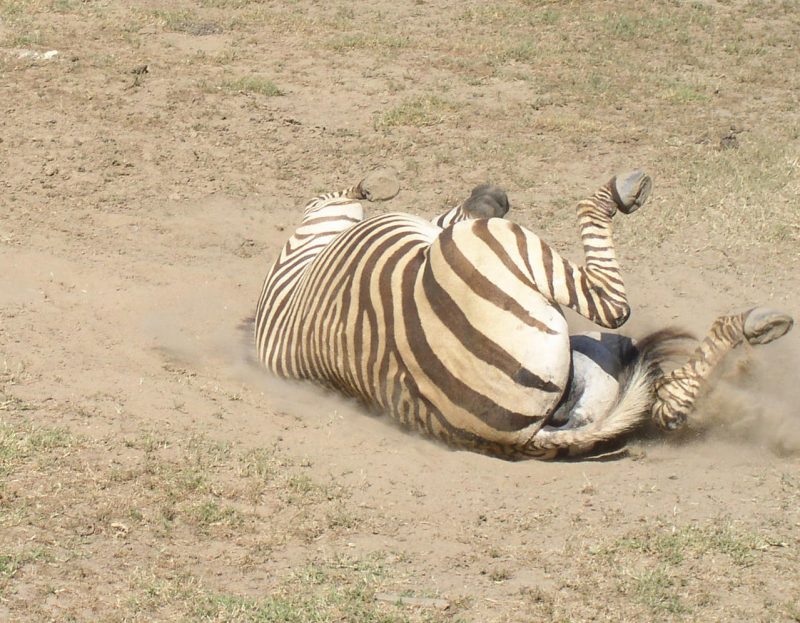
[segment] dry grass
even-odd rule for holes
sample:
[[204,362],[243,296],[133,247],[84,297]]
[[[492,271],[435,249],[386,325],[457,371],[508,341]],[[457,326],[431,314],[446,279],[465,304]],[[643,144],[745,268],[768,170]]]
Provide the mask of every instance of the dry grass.
[[[443,8],[435,3],[262,2],[255,0],[204,0],[134,5],[57,0],[0,0],[0,84],[4,120],[0,166],[4,172],[0,249],[5,253],[63,244],[52,256],[78,266],[70,283],[56,259],[44,284],[16,286],[9,295],[30,297],[0,310],[0,419],[0,619],[144,621],[425,621],[800,620],[796,516],[800,495],[795,463],[750,470],[722,501],[703,488],[704,472],[667,500],[662,464],[607,464],[588,481],[567,465],[546,477],[520,466],[493,481],[497,466],[444,457],[454,489],[425,490],[439,465],[422,452],[379,439],[353,459],[335,413],[311,403],[314,424],[266,409],[257,392],[210,373],[164,367],[139,357],[151,344],[121,322],[105,327],[113,298],[137,284],[161,311],[176,302],[168,294],[179,265],[204,295],[196,308],[236,310],[234,299],[214,295],[215,283],[239,283],[236,296],[253,301],[266,256],[240,257],[217,273],[218,263],[245,244],[272,249],[254,230],[278,231],[296,220],[298,205],[313,187],[347,186],[371,166],[388,163],[399,169],[406,187],[394,206],[429,215],[463,197],[470,184],[491,180],[508,187],[518,220],[543,231],[559,250],[575,250],[573,203],[617,170],[642,165],[657,181],[648,213],[620,222],[619,243],[635,261],[680,275],[684,259],[706,249],[726,257],[721,274],[744,285],[774,279],[775,291],[792,294],[800,239],[800,143],[797,2],[464,2]],[[450,600],[447,612],[374,601],[380,590]],[[108,262],[121,281],[110,284],[96,309],[82,299],[93,270]],[[218,231],[240,214],[231,203],[211,213],[197,207],[201,198],[222,195],[255,202],[231,231]],[[142,378],[132,387],[107,381],[106,396],[82,389],[117,354],[111,373]],[[193,332],[204,336],[218,327],[182,301]],[[62,51],[52,64],[18,58],[18,48]],[[76,355],[58,348],[73,335],[98,349]],[[231,442],[232,434],[248,435],[243,416],[265,423],[263,435]],[[742,516],[719,509],[757,499]],[[147,62],[151,69],[134,82],[130,71]],[[654,485],[633,482],[647,468]],[[475,477],[469,488],[458,479],[462,471]],[[629,507],[615,511],[620,491]],[[708,473],[730,468],[711,462]]]
[[390,128],[398,126],[426,127],[441,124],[457,109],[455,105],[439,97],[432,95],[412,98],[402,102],[379,116],[376,121],[376,128]]
[[[263,448],[240,452],[198,436],[180,440],[162,438],[151,431],[126,440],[107,439],[96,441],[76,438],[63,429],[37,427],[13,411],[0,424],[0,472],[9,485],[0,490],[4,507],[0,548],[0,599],[33,620],[46,612],[34,603],[21,604],[15,589],[45,570],[70,574],[69,569],[121,543],[138,552],[134,560],[138,570],[127,585],[118,586],[124,596],[114,620],[155,620],[181,618],[208,621],[297,621],[345,620],[356,622],[442,620],[438,615],[407,616],[394,605],[375,602],[374,593],[392,582],[386,561],[395,557],[378,551],[365,559],[349,558],[318,559],[265,587],[266,597],[219,592],[207,584],[204,571],[187,564],[163,566],[162,547],[173,548],[189,537],[193,545],[213,549],[222,546],[229,550],[224,557],[250,568],[268,558],[273,550],[295,541],[310,543],[321,537],[351,531],[357,523],[357,511],[347,506],[347,490],[334,482],[320,484],[304,473],[309,461],[296,461],[276,450]],[[64,523],[52,526],[50,519],[62,506],[59,499],[68,499],[83,510]],[[127,554],[118,554],[119,561],[127,565]],[[102,456],[117,457],[107,465]]]
[[253,76],[249,76],[226,82],[223,86],[228,90],[240,93],[246,93],[262,95],[268,97],[282,96],[286,94],[272,81],[265,78]]

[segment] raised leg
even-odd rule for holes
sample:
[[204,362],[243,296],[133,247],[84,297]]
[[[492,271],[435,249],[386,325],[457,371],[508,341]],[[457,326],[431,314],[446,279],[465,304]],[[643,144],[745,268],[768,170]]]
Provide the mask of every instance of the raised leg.
[[506,193],[501,188],[488,184],[483,184],[474,188],[470,196],[462,203],[433,219],[433,223],[443,229],[462,221],[481,218],[504,217],[510,207]]
[[396,173],[390,169],[378,169],[371,172],[353,189],[346,191],[351,198],[356,199],[365,199],[372,202],[379,201],[386,201],[396,196],[399,192],[400,188]]
[[[326,223],[334,222],[330,217],[340,215],[350,216],[346,206],[356,201],[366,200],[371,201],[386,201],[396,196],[400,189],[396,174],[391,169],[379,169],[371,172],[357,184],[344,190],[330,193],[323,193],[311,199],[304,208],[304,216],[301,226],[312,222],[324,216],[327,217]],[[363,219],[363,210],[361,214]]]
[[566,306],[603,327],[618,328],[629,318],[630,309],[615,253],[612,237],[611,220],[617,210],[627,214],[637,210],[645,201],[651,189],[651,179],[639,170],[612,179],[596,191],[593,196],[580,202],[576,208],[586,262],[580,265],[563,258],[533,233],[519,226],[513,231],[516,241],[509,240],[506,249],[518,248],[521,255],[520,260],[531,277],[534,287],[551,301]]
[[614,248],[612,236],[611,219],[618,209],[628,215],[643,205],[649,195],[652,184],[650,178],[639,170],[624,175],[616,176],[596,191],[592,197],[579,202],[577,209],[580,232],[585,254],[585,266],[565,271],[564,288],[567,296],[565,304],[602,326],[617,328],[629,318],[630,311]]
[[[592,196],[578,204],[577,212],[586,263],[580,265],[563,258],[532,231],[506,220],[477,218],[464,211],[464,205],[471,206],[471,199],[454,211],[461,211],[461,222],[443,230],[439,238],[441,252],[451,256],[447,261],[452,267],[459,263],[462,255],[474,265],[484,267],[496,265],[498,261],[504,266],[503,273],[513,276],[512,282],[502,287],[513,289],[522,286],[521,297],[526,288],[534,290],[553,303],[566,306],[603,327],[617,328],[627,320],[630,310],[615,254],[612,238],[611,219],[618,209],[625,213],[632,213],[645,202],[651,187],[650,177],[638,171],[613,178]],[[474,204],[504,209],[501,199],[491,187],[479,187],[473,192]],[[498,282],[500,273],[496,271],[489,280]],[[498,300],[505,300],[504,295],[498,294]]]
[[655,399],[652,410],[652,418],[663,429],[674,430],[686,424],[688,415],[694,408],[696,401],[703,391],[709,378],[727,353],[745,341],[754,345],[765,344],[780,338],[790,330],[793,324],[792,318],[785,314],[767,308],[756,308],[744,313],[719,317],[713,324],[708,334],[684,365],[661,378],[656,384]]
[[287,241],[271,274],[281,267],[291,265],[293,273],[297,274],[298,263],[306,264],[314,257],[334,238],[364,218],[364,212],[360,200],[381,201],[392,199],[399,191],[399,184],[393,170],[381,169],[370,173],[356,185],[341,191],[321,194],[311,199],[305,206],[302,222],[291,238]]

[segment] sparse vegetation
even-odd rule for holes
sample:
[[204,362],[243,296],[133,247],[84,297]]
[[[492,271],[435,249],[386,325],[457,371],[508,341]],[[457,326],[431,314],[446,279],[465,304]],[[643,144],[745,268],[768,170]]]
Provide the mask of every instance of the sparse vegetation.
[[380,128],[390,128],[398,126],[426,127],[436,125],[444,122],[448,115],[452,115],[456,109],[455,105],[440,97],[431,95],[412,98],[404,101],[381,114],[378,118],[376,124]]
[[368,35],[361,33],[350,33],[333,36],[328,42],[328,46],[333,50],[337,52],[356,51],[365,49],[382,51],[386,53],[392,53],[407,46],[409,41],[407,37],[393,37]]
[[[70,448],[80,441],[66,429],[59,427],[44,427],[33,424],[29,421],[24,420],[18,425],[14,425],[6,421],[0,420],[0,475],[7,475],[28,462],[40,459],[45,456],[49,456],[53,450]],[[5,405],[16,407],[15,411],[27,411],[29,407],[11,399]]]
[[2,587],[2,578],[13,578],[26,564],[38,561],[45,561],[49,559],[48,553],[42,548],[33,548],[21,552],[17,552],[12,555],[6,555],[0,554],[0,587]]
[[[653,197],[641,214],[614,220],[638,329],[687,322],[695,329],[716,313],[768,303],[797,315],[800,175],[800,59],[797,2],[569,2],[467,0],[446,10],[438,2],[336,2],[236,0],[130,3],[65,0],[0,0],[0,620],[34,622],[54,620],[258,622],[439,623],[545,621],[800,621],[800,572],[796,424],[757,432],[780,437],[780,458],[752,442],[752,425],[736,421],[735,446],[691,437],[681,446],[642,444],[634,458],[579,464],[510,464],[443,450],[318,395],[273,385],[244,365],[229,327],[251,312],[263,270],[296,223],[307,195],[350,185],[371,166],[398,168],[404,189],[392,205],[365,204],[368,215],[398,209],[427,217],[462,200],[474,185],[490,180],[508,188],[515,220],[538,231],[564,255],[576,257],[574,203],[613,172],[641,165],[655,177]],[[796,335],[770,369],[774,392],[755,396],[758,417],[771,410],[796,363]],[[422,605],[374,598],[379,594],[419,598]],[[731,393],[724,415],[741,408],[740,393]],[[51,61],[19,52],[60,51]]]
[[646,570],[631,578],[631,591],[638,600],[655,614],[668,613],[674,615],[685,614],[689,612],[687,607],[683,604],[678,594],[674,579],[667,573],[663,567]]
[[226,89],[236,92],[261,95],[268,97],[284,96],[284,93],[273,81],[266,78],[255,76],[249,76],[226,82],[224,83]]
[[252,4],[260,2],[257,0],[199,0],[200,6],[206,8],[225,9],[229,9],[233,10],[245,8]]
[[[245,622],[277,621],[288,623],[307,623],[338,620],[356,623],[401,623],[413,621],[393,605],[376,602],[373,597],[375,591],[387,577],[377,556],[365,560],[333,559],[315,562],[274,589],[266,596],[256,598],[233,594],[216,593],[208,589],[196,578],[186,573],[168,579],[154,578],[140,581],[137,587],[138,595],[131,600],[131,605],[139,611],[156,612],[176,604],[184,615],[197,620],[219,622],[235,620]],[[423,619],[430,623],[447,620],[434,614]]]
[[754,551],[763,550],[766,546],[765,540],[753,534],[740,534],[728,523],[721,521],[705,527],[691,526],[674,527],[657,532],[649,531],[641,536],[623,540],[619,545],[657,557],[661,562],[673,565],[681,564],[687,557],[700,558],[709,553],[727,555],[736,565],[747,565],[753,562]]
[[199,17],[194,12],[186,10],[179,11],[159,10],[155,10],[152,14],[156,21],[165,29],[174,32],[184,33],[194,36],[202,36],[207,35],[220,34],[223,30],[222,26],[218,23],[211,21],[206,21]]

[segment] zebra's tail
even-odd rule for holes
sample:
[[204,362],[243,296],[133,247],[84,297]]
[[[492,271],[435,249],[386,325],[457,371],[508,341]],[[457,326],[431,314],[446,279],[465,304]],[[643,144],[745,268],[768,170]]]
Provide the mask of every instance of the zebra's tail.
[[576,456],[588,454],[596,445],[615,440],[643,424],[649,418],[655,397],[655,383],[663,374],[662,365],[686,353],[685,342],[694,338],[689,334],[673,328],[669,328],[649,334],[622,356],[624,367],[618,398],[613,407],[603,416],[581,427],[567,429],[545,426],[528,442],[529,450],[539,458],[555,458],[559,456]]

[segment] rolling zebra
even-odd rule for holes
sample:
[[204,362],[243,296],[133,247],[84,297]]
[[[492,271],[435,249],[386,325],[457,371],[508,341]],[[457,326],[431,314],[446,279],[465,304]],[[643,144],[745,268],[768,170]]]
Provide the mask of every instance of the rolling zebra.
[[615,330],[629,318],[630,310],[613,245],[611,222],[617,210],[628,215],[645,203],[651,188],[651,179],[639,171],[615,177],[576,206],[585,259],[582,265],[566,260],[530,230],[503,218],[510,208],[506,194],[494,185],[479,185],[465,202],[431,221],[400,212],[365,218],[361,201],[390,199],[400,189],[385,173],[375,172],[350,189],[316,196],[306,205],[302,222],[284,246],[266,278],[256,307],[255,340],[259,361],[277,376],[311,381],[357,399],[377,411],[386,412],[407,427],[435,437],[450,445],[510,459],[584,455],[601,443],[616,440],[650,418],[664,430],[682,427],[714,368],[727,352],[742,342],[767,343],[784,335],[793,325],[790,316],[762,308],[719,318],[685,364],[665,374],[661,366],[680,352],[686,334],[664,329],[637,342],[608,332],[571,336],[560,306],[568,307],[601,327]]

